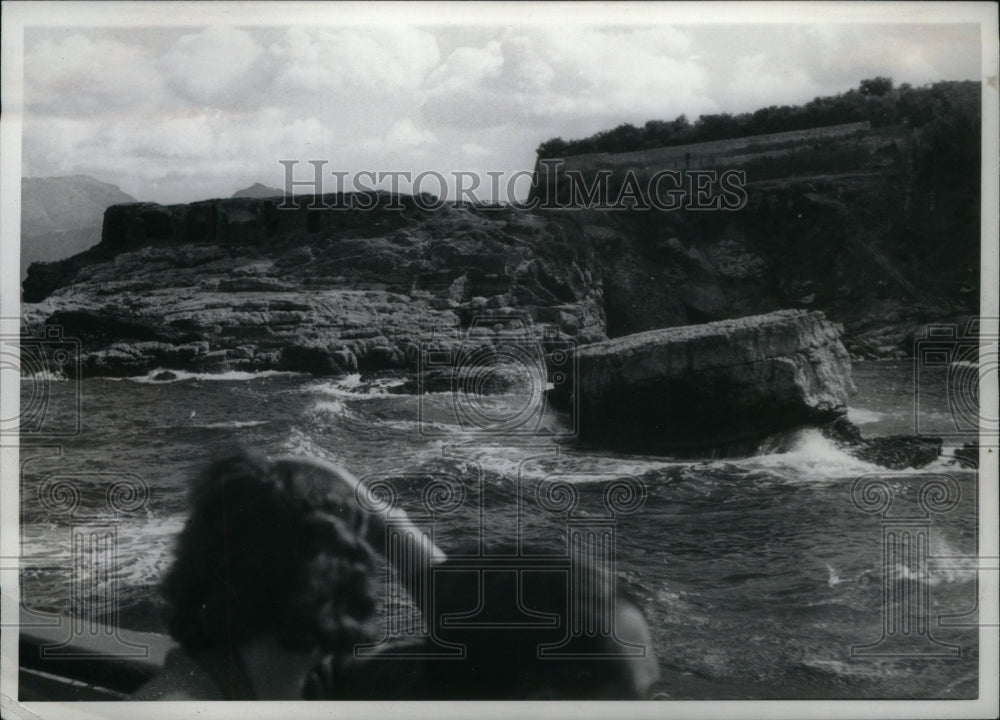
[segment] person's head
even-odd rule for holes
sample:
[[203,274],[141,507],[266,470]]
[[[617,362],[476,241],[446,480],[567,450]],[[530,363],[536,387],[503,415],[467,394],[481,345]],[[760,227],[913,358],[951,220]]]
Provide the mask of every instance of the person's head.
[[220,650],[270,635],[287,651],[345,653],[368,636],[366,623],[374,612],[375,602],[371,581],[375,555],[364,540],[366,516],[356,505],[350,484],[343,481],[334,466],[290,458],[273,461],[243,450],[233,450],[210,464],[190,489],[190,516],[178,539],[175,560],[163,582],[169,632],[188,651]]

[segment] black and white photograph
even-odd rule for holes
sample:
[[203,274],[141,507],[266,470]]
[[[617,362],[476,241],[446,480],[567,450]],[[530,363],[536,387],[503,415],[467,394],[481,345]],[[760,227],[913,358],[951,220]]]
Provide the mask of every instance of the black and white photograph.
[[998,713],[998,453],[1000,449],[998,291],[998,8],[994,3],[216,2],[3,2],[0,138],[0,558],[3,717],[382,717],[399,712],[429,717],[996,717]]

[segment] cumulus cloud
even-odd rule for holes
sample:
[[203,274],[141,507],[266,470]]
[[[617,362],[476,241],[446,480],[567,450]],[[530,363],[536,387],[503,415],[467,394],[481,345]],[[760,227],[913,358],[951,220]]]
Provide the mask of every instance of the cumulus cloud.
[[498,76],[504,64],[500,41],[491,40],[482,47],[463,46],[456,49],[449,55],[445,62],[439,65],[428,78],[430,86],[428,92],[433,95],[466,91]]
[[562,28],[534,28],[507,32],[491,55],[494,59],[488,81],[471,83],[442,82],[430,92],[423,112],[437,123],[466,127],[491,127],[514,120],[542,129],[557,128],[559,124],[586,125],[594,130],[609,122],[616,123],[715,109],[714,103],[705,94],[706,76],[698,60],[690,55],[690,41],[684,33],[672,28],[603,29],[571,26]]
[[393,124],[385,138],[386,144],[393,148],[409,148],[435,142],[436,138],[432,132],[418,128],[411,119],[406,118]]
[[491,153],[491,149],[475,142],[468,142],[462,144],[460,149],[463,156],[467,157],[478,158],[486,156]]
[[41,114],[80,118],[91,115],[141,107],[161,107],[166,97],[164,79],[156,58],[139,44],[128,44],[114,39],[92,38],[79,32],[59,38],[44,39],[36,44],[27,44],[24,60],[25,73],[24,78],[25,102],[32,110]]
[[885,74],[912,84],[979,77],[979,28],[969,25],[769,25],[599,26],[567,23],[557,27],[512,23],[501,25],[407,27],[403,25],[168,28],[32,28],[25,36],[25,119],[23,127],[23,171],[30,175],[86,173],[116,184],[141,199],[176,202],[228,194],[255,181],[276,185],[283,181],[280,159],[326,159],[339,170],[515,171],[532,168],[534,147],[551,136],[578,137],[621,124],[715,112],[743,112],[774,104],[796,103],[856,86],[862,78]]
[[263,49],[247,31],[229,27],[220,26],[207,28],[199,32],[182,35],[177,41],[160,59],[159,65],[164,75],[174,88],[198,102],[211,103],[218,97],[247,91],[248,77]]
[[725,112],[742,112],[777,104],[794,104],[856,88],[862,79],[881,75],[893,78],[897,84],[908,82],[917,86],[940,80],[974,79],[979,76],[979,27],[964,25],[797,24],[793,25],[729,26],[700,27],[691,29],[693,41],[700,48],[725,48],[726,52],[703,52],[702,57],[709,82],[706,90]]
[[388,26],[376,28],[352,28],[332,29],[291,27],[282,40],[271,45],[269,52],[280,68],[277,79],[278,84],[313,90],[353,88],[381,92],[396,92],[420,87],[428,72],[438,64],[440,56],[436,38],[427,31],[414,28]]
[[767,98],[766,105],[775,105],[795,104],[809,97],[816,90],[816,81],[801,67],[776,66],[765,52],[739,57],[734,61],[729,85],[728,104],[738,107],[754,105],[758,98]]

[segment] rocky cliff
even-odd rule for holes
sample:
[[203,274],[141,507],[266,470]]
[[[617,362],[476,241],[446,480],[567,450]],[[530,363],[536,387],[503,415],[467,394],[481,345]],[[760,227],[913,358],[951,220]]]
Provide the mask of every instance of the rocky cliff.
[[362,196],[325,196],[328,205],[375,205],[370,209],[300,209],[280,209],[281,199],[239,198],[165,207],[151,204],[120,205],[107,210],[101,244],[62,262],[33,266],[23,286],[25,321],[32,332],[54,323],[82,343],[85,374],[138,374],[160,366],[184,369],[296,370],[321,374],[416,367],[420,347],[448,347],[473,341],[489,347],[511,323],[530,328],[548,342],[573,338],[585,342],[606,338],[601,279],[593,273],[599,263],[592,252],[555,219],[507,209],[481,209],[447,206],[435,211],[422,210],[412,198],[377,194]]
[[[359,369],[412,368],[422,344],[462,342],[468,332],[489,346],[511,323],[527,322],[540,338],[583,344],[636,333],[790,309],[819,310],[844,328],[844,343],[853,358],[908,357],[927,322],[954,322],[979,311],[979,178],[964,165],[925,154],[920,134],[903,127],[848,126],[822,133],[807,131],[755,142],[737,139],[668,149],[674,163],[696,162],[703,171],[723,159],[745,172],[745,203],[729,211],[678,210],[536,209],[447,205],[429,212],[412,198],[375,194],[321,198],[331,209],[308,208],[313,198],[300,198],[300,208],[285,209],[282,197],[238,197],[172,206],[138,203],[112,206],[105,213],[100,244],[62,261],[32,265],[23,284],[24,313],[29,330],[56,323],[82,342],[86,373],[131,374],[162,366],[199,369],[291,369],[330,373]],[[618,172],[633,166],[650,170],[665,151],[606,163]],[[601,169],[598,155],[573,160],[577,169]],[[243,195],[272,194],[251,187]]]
[[[845,327],[844,343],[854,358],[908,357],[916,339],[928,322],[960,322],[979,311],[980,216],[978,167],[949,149],[947,133],[931,142],[929,130],[914,130],[904,125],[873,128],[857,124],[624,153],[539,158],[537,197],[571,201],[570,170],[592,184],[598,172],[610,170],[608,197],[614,201],[627,173],[633,171],[642,190],[651,174],[663,169],[679,172],[682,182],[697,172],[744,172],[745,203],[733,210],[551,210],[571,215],[578,228],[609,260],[603,274],[608,336],[612,337],[664,327],[704,322],[788,308],[819,310]],[[563,161],[558,173],[541,172],[543,162]]]

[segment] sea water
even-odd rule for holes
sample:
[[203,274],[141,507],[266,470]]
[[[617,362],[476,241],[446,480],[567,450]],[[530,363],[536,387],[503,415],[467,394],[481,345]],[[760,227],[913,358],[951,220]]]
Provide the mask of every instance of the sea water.
[[[238,443],[270,454],[307,453],[339,462],[360,477],[385,477],[396,483],[403,508],[419,511],[422,487],[435,478],[451,478],[466,487],[464,503],[434,519],[435,540],[446,552],[483,539],[565,544],[568,512],[543,508],[537,499],[549,483],[571,483],[577,495],[574,518],[608,514],[604,491],[616,478],[627,477],[644,493],[635,507],[614,515],[617,575],[647,616],[663,674],[662,692],[671,698],[971,698],[977,689],[976,576],[955,563],[916,579],[928,588],[933,639],[960,648],[956,658],[853,658],[851,648],[877,641],[883,633],[883,589],[906,579],[907,567],[883,564],[882,517],[859,508],[850,495],[856,479],[889,471],[853,458],[815,430],[802,430],[780,444],[785,450],[741,459],[680,460],[577,449],[560,437],[573,429],[549,422],[518,427],[516,434],[469,432],[455,403],[472,403],[483,418],[519,412],[524,398],[512,396],[469,397],[443,392],[419,396],[398,393],[395,379],[320,379],[285,373],[203,375],[177,372],[159,381],[155,372],[139,378],[70,380],[22,379],[22,414],[34,407],[36,431],[23,434],[21,489],[24,605],[37,610],[74,614],[81,604],[81,586],[114,599],[105,616],[124,627],[163,632],[157,583],[170,562],[173,540],[183,525],[188,481],[223,447]],[[914,432],[914,412],[928,413],[947,431],[950,411],[943,393],[914,401],[913,366],[908,361],[855,364],[856,393],[848,416],[869,436]],[[961,497],[954,509],[931,516],[930,549],[933,556],[970,556],[976,552],[976,473],[960,467],[946,454],[921,474],[948,474],[960,485]],[[113,526],[117,550],[100,575],[85,581],[71,567],[72,529],[95,524]],[[126,498],[126,512],[109,512],[109,486],[145,487],[146,496]],[[913,494],[921,479],[896,475],[887,480],[899,495]],[[52,500],[53,478],[77,489],[62,505]],[[936,617],[952,616],[950,627],[937,627]],[[949,434],[951,445],[967,439]]]

